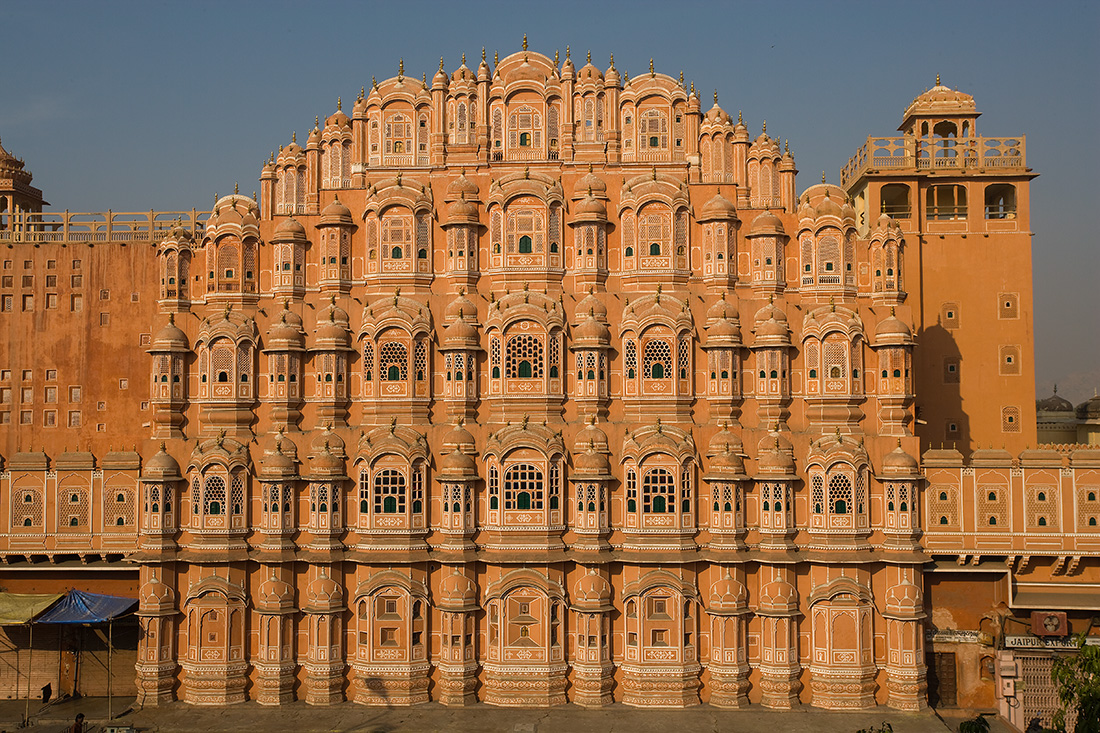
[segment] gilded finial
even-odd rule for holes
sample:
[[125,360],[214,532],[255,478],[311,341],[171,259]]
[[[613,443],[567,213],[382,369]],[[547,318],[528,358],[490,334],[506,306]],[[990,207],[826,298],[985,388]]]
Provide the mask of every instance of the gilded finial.
[[587,53],[587,63],[591,63],[591,50],[588,50]]
[[466,56],[464,51],[461,56],[461,65],[465,66],[466,62]]
[[235,183],[234,190],[234,194],[237,195],[239,194],[239,185],[236,181]]
[[784,151],[785,153],[789,153],[789,139],[785,139],[784,144]]
[[522,48],[523,52],[528,50],[528,42],[527,35],[525,32],[523,36]]
[[762,125],[762,134],[766,135],[766,119],[764,119]]
[[319,116],[315,114],[315,130],[319,128]]
[[824,171],[822,171],[821,181],[823,184],[826,183],[826,172]]
[[359,95],[359,99],[362,100],[365,96],[365,87],[361,85],[361,89]]
[[936,86],[940,86],[940,74],[937,73],[936,78]]
[[293,131],[292,134],[292,143],[296,143],[296,131]]
[[614,55],[612,52],[610,55],[610,67],[614,69]]
[[743,119],[742,112],[743,111],[739,110],[738,117],[738,124],[743,124]]
[[654,62],[652,58],[651,58],[649,62],[649,69],[651,76],[655,75],[654,66]]
[[404,76],[403,75],[404,71],[403,58],[399,58],[399,64],[398,77],[399,79]]
[[372,89],[376,91],[378,87],[377,82],[375,76],[372,75]]
[[717,105],[718,103],[718,94],[717,90],[715,90],[713,96],[714,100],[714,104]]
[[252,195],[252,199],[254,202],[258,202],[257,196],[257,192],[253,190]]
[[559,52],[556,48],[555,52],[554,61],[556,67],[559,63]]
[[426,86],[427,86],[426,79],[426,72],[422,72],[422,83]]
[[338,111],[342,110],[342,97],[338,96],[338,100],[337,107]]
[[680,70],[679,75],[679,85],[684,88],[684,79],[683,70]]
[[442,55],[440,58],[439,67],[439,71],[443,71],[444,69],[444,58]]
[[695,94],[695,89],[694,82],[693,80],[690,84],[690,94],[693,95]]
[[498,66],[499,64],[499,53],[498,51],[494,51],[494,67]]

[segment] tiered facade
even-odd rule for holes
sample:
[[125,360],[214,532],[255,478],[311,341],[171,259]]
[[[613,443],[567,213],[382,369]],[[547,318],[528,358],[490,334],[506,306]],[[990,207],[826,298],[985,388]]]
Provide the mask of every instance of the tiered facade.
[[[69,423],[83,426],[78,453],[64,453],[37,406],[3,424],[9,564],[76,554],[94,565],[123,556],[140,567],[139,689],[147,705],[179,698],[197,704],[357,701],[368,705],[446,704],[682,706],[696,704],[920,709],[926,704],[925,629],[929,614],[921,526],[939,517],[916,457],[953,414],[939,397],[944,353],[925,353],[941,307],[922,293],[949,292],[982,323],[1002,281],[977,269],[964,288],[927,259],[960,257],[924,229],[926,159],[947,139],[942,86],[913,102],[901,153],[873,163],[909,180],[905,202],[867,166],[846,169],[845,189],[822,182],[796,195],[794,158],[765,131],[754,137],[716,104],[705,112],[693,88],[651,69],[634,77],[528,51],[435,75],[430,84],[402,74],[362,90],[349,115],[339,109],[264,165],[258,199],[226,195],[207,217],[130,236],[136,246],[97,245],[64,222],[48,230],[29,217],[12,260],[74,287],[65,309],[36,319],[10,312],[4,375],[69,385]],[[1015,378],[999,385],[993,409],[971,395],[957,441],[996,440],[1018,451],[1034,429],[1029,262],[1011,276]],[[1027,182],[1022,154],[1004,149],[990,180],[1011,190],[1011,218],[967,213],[936,187],[928,228],[1028,257]],[[985,181],[966,179],[971,198],[990,195]],[[944,176],[975,171],[937,162]],[[998,372],[979,358],[966,369]],[[93,292],[75,292],[82,273]]]

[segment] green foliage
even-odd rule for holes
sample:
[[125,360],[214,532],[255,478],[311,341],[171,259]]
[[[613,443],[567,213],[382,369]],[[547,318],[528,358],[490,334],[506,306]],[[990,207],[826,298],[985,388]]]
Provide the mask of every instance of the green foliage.
[[1052,678],[1057,687],[1061,706],[1052,719],[1056,731],[1066,731],[1066,718],[1075,710],[1077,718],[1072,733],[1100,733],[1100,646],[1086,646],[1086,635],[1082,633],[1076,637],[1078,648],[1077,655],[1058,657],[1053,663]]
[[981,713],[976,717],[962,722],[959,727],[959,733],[987,733],[990,729],[990,724],[987,717],[988,713]]

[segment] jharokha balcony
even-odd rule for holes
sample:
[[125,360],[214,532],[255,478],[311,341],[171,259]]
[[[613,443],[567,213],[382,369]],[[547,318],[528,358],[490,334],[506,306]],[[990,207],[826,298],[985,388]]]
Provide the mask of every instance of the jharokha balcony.
[[868,137],[866,143],[858,149],[841,171],[841,185],[847,188],[867,172],[931,170],[979,172],[983,169],[993,169],[1000,172],[1016,169],[1026,170],[1026,140],[1024,136],[999,138],[977,137],[923,137],[906,136],[889,138]]

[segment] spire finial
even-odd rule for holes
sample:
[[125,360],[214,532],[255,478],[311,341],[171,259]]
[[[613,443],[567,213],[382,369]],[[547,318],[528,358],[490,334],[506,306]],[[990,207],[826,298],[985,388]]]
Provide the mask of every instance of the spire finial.
[[554,58],[555,68],[559,63],[559,52],[556,48],[555,50],[555,54]]
[[499,64],[499,53],[498,51],[494,51],[494,67],[498,66]]
[[684,86],[684,79],[683,70],[680,70],[679,75],[679,85],[682,89]]
[[293,131],[292,134],[292,143],[296,143],[296,131]]
[[738,117],[738,124],[743,124],[743,119],[742,112],[743,111],[739,110]]
[[612,52],[610,55],[610,67],[614,69],[614,55]]
[[378,86],[377,84],[376,77],[372,75],[372,89],[377,90]]
[[822,172],[821,181],[823,184],[826,183],[826,172],[823,170]]
[[422,72],[422,82],[426,88],[427,85],[426,78],[426,72]]
[[789,139],[785,139],[784,144],[784,151],[785,153],[789,153]]
[[940,86],[940,75],[941,74],[937,73],[936,78],[936,86]]
[[487,61],[486,60],[486,47],[483,46],[482,51],[481,57],[483,62]]
[[319,116],[315,114],[315,130],[319,128]]
[[339,112],[340,111],[342,110],[342,97],[338,96],[337,108]]
[[766,135],[766,119],[764,119],[762,125],[762,134]]
[[399,79],[403,77],[404,71],[403,58],[399,58],[399,64],[398,77]]
[[714,100],[714,104],[717,105],[718,103],[718,94],[717,90],[715,90],[713,96]]
[[444,58],[442,55],[440,58],[439,67],[439,71],[443,71],[444,69]]
[[566,47],[566,59],[567,61],[571,60],[570,51],[570,47],[568,44]]
[[235,183],[234,190],[234,194],[237,195],[239,194],[239,185],[236,181]]
[[695,95],[695,89],[694,82],[693,80],[690,84],[690,93],[691,95]]
[[526,32],[525,34],[524,32],[522,44],[522,50],[527,52],[528,48],[528,40]]
[[651,76],[655,75],[653,58],[651,58],[649,62],[649,69]]
[[359,99],[362,100],[365,96],[365,86],[361,86],[361,89],[359,95]]
[[461,56],[461,65],[465,66],[466,62],[466,55],[464,51]]

